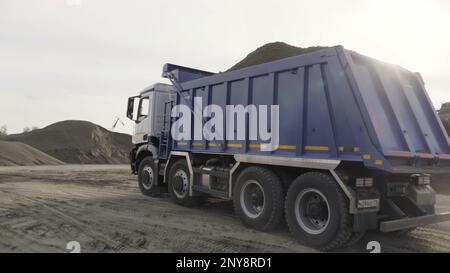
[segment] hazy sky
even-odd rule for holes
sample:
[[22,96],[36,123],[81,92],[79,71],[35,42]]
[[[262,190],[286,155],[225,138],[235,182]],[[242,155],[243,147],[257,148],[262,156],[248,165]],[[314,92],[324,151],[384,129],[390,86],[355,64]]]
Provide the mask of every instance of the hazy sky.
[[341,44],[348,48],[384,61],[398,64],[408,69],[421,72],[432,100],[438,109],[443,102],[450,101],[450,1],[444,0],[397,1],[329,0],[257,1],[207,0],[158,1],[140,0],[0,0],[0,125],[7,124],[10,133],[19,132],[26,126],[42,127],[57,121],[69,119],[89,120],[110,129],[116,116],[120,116],[126,123],[125,127],[118,127],[117,131],[131,133],[132,123],[124,117],[127,97],[134,95],[150,84],[160,81],[162,65],[167,62],[213,71],[224,71],[258,47],[268,42],[283,41],[296,46],[329,45]]

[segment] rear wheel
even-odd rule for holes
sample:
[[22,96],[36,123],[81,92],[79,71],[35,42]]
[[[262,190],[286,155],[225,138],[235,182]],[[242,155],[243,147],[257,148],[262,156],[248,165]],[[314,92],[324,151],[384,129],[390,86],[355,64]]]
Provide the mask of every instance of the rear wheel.
[[143,194],[148,196],[155,197],[160,194],[160,188],[156,184],[156,180],[158,173],[152,157],[145,157],[139,165],[138,176],[138,182],[140,190]]
[[357,243],[363,239],[366,234],[366,232],[362,231],[364,232],[356,232],[352,233],[352,234],[350,238],[345,245],[346,247],[350,247],[355,245]]
[[304,244],[324,250],[331,250],[345,245],[348,241],[352,233],[351,217],[349,213],[348,202],[343,192],[335,182],[332,177],[326,174],[317,172],[312,172],[301,175],[291,185],[286,196],[285,209],[286,220],[290,230],[294,237]]
[[268,169],[261,167],[249,167],[240,174],[237,180],[234,190],[234,205],[235,213],[246,226],[263,231],[269,230],[275,228],[281,220],[283,215],[283,207],[282,203],[283,197],[283,192],[281,183],[277,175]]

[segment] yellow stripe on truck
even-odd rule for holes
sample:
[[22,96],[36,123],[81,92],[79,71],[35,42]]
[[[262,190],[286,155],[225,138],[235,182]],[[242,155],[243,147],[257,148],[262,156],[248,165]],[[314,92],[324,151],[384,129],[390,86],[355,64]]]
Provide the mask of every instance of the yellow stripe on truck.
[[329,151],[329,147],[325,146],[305,146],[304,149],[306,151]]
[[243,146],[242,144],[234,143],[229,143],[228,142],[227,147],[232,148],[242,148]]
[[[277,149],[286,150],[296,150],[296,146],[294,145],[278,145]],[[249,144],[249,148],[261,148],[261,145],[268,145],[266,144]]]
[[260,148],[261,146],[261,144],[249,144],[249,148]]
[[296,150],[296,146],[292,145],[280,145],[279,144],[278,149],[287,150]]
[[[279,144],[278,149],[285,150],[296,150],[297,147],[294,145],[280,145]],[[242,144],[236,143],[229,143],[228,142],[227,147],[232,148],[242,148],[243,146]],[[249,144],[249,148],[260,148],[262,147],[260,146],[265,144]],[[197,147],[199,147],[203,146],[203,143],[199,142],[194,142],[193,141],[192,146]],[[187,146],[188,144],[188,142],[179,141],[177,144],[179,146]],[[208,143],[208,146],[211,147],[216,147],[219,146],[215,143]],[[325,147],[327,152],[328,148],[328,147]]]

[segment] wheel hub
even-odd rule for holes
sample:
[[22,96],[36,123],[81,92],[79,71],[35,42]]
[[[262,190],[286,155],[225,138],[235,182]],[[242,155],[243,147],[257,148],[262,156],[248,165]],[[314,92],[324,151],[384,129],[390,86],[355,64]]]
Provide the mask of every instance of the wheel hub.
[[141,182],[144,189],[148,190],[152,188],[154,180],[153,169],[152,170],[151,166],[146,166],[143,168],[142,177],[142,182]]
[[296,199],[295,204],[296,211],[295,212],[297,221],[301,228],[308,233],[315,235],[320,234],[324,232],[328,226],[330,219],[330,207],[327,198],[319,191],[315,189],[310,188],[304,190],[300,192]]
[[187,173],[185,171],[180,169],[181,170],[177,170],[173,178],[173,186],[174,194],[180,199],[184,198],[187,195],[189,182]]
[[306,205],[305,214],[307,216],[316,219],[323,219],[327,217],[327,210],[325,202],[321,202],[316,199],[317,200],[312,200]]
[[241,207],[246,216],[250,218],[257,218],[262,212],[265,206],[264,193],[263,189],[259,182],[255,180],[250,180],[245,182],[242,188],[240,195],[240,201]]
[[178,176],[174,178],[173,184],[174,190],[178,192],[182,192],[183,188],[183,179],[180,177]]

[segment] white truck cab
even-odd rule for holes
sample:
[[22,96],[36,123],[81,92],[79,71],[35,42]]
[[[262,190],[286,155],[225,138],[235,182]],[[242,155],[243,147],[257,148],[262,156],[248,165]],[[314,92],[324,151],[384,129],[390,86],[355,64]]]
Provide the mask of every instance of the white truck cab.
[[135,124],[132,137],[132,143],[136,145],[149,142],[152,137],[158,137],[164,126],[164,117],[169,120],[171,108],[169,104],[174,100],[175,96],[173,87],[174,86],[162,83],[157,83],[150,86],[142,91],[139,96],[131,97],[129,98],[128,103],[127,117],[135,121]]

